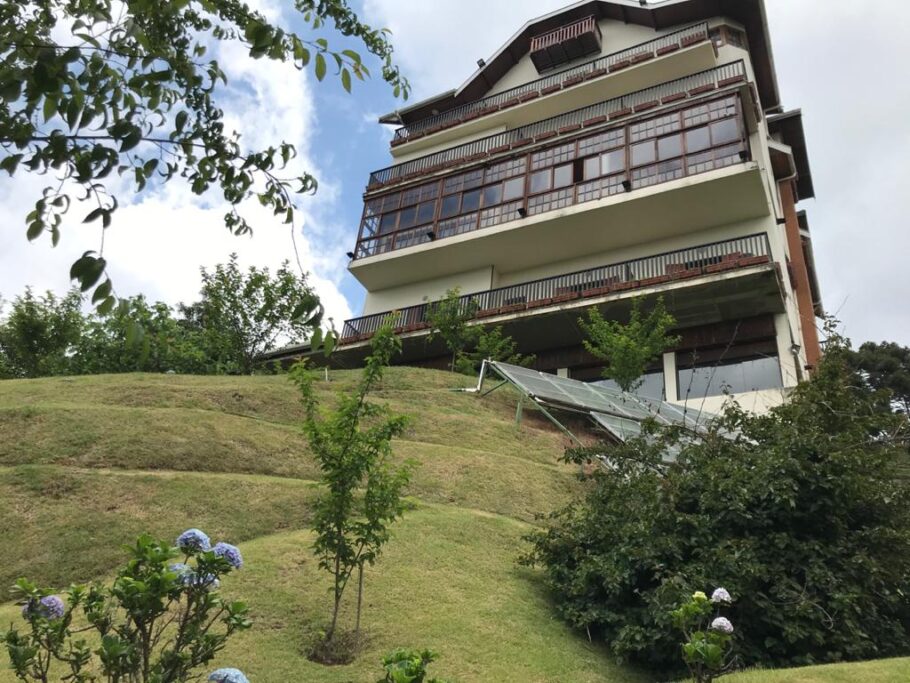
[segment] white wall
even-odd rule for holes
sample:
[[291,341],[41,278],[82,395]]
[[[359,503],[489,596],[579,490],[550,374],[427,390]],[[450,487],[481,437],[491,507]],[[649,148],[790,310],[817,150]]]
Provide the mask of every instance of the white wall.
[[365,301],[363,315],[385,312],[442,298],[449,289],[459,288],[463,294],[485,291],[495,287],[492,283],[492,266],[480,269],[436,279],[417,282],[404,286],[368,292]]

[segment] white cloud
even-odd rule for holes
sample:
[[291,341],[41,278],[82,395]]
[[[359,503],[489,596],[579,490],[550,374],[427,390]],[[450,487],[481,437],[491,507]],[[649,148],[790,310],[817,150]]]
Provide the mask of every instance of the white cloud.
[[[910,127],[905,123],[910,105],[910,80],[905,75],[905,40],[910,31],[910,4],[894,0],[877,2],[766,0],[777,69],[785,106],[803,109],[817,200],[804,203],[808,211],[825,305],[832,312],[837,312],[854,341],[890,339],[910,346],[910,308],[906,302],[906,256],[910,251],[910,194],[907,190],[907,161],[910,157]],[[492,2],[488,0],[418,3],[408,0],[364,0],[369,21],[393,29],[396,54],[412,82],[417,100],[457,87],[473,72],[476,58],[488,58],[527,20],[569,4],[560,0]]]
[[[234,237],[225,229],[222,218],[227,209],[214,190],[210,196],[196,197],[179,178],[135,196],[125,182],[115,179],[108,183],[121,204],[105,237],[105,256],[118,293],[124,295],[143,293],[151,299],[173,303],[194,300],[199,290],[199,266],[212,267],[237,251],[243,264],[276,267],[285,259],[295,262],[290,228],[252,201],[241,209],[255,229],[253,237]],[[303,225],[298,224],[297,242],[301,262],[331,316],[339,321],[351,316],[350,306],[339,290],[345,264],[343,234],[331,220],[338,197],[337,180],[321,177],[312,152],[312,133],[316,128],[317,117],[309,74],[270,60],[252,61],[240,47],[230,42],[216,45],[213,55],[231,79],[222,97],[226,129],[242,132],[241,145],[254,150],[284,139],[296,145],[299,155],[294,166],[307,169],[322,180],[318,195],[298,199]],[[0,185],[0,216],[8,236],[0,257],[0,291],[7,299],[21,292],[26,285],[63,292],[69,287],[68,266],[86,250],[98,250],[101,240],[99,223],[84,225],[79,222],[88,209],[76,203],[63,223],[61,244],[54,250],[44,238],[33,244],[26,243],[24,218],[48,180],[21,173]],[[271,14],[278,5],[262,2],[260,6]]]

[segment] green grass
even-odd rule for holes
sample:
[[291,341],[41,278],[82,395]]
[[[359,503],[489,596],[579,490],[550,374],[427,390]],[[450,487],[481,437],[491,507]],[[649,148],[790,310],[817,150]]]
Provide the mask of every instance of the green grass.
[[748,671],[722,680],[733,683],[903,683],[910,680],[910,658],[881,660],[870,662],[831,665],[772,671]]
[[[188,526],[199,526],[216,538],[239,543],[248,565],[226,582],[226,592],[251,604],[256,625],[233,642],[218,663],[242,666],[255,683],[370,683],[378,677],[380,655],[397,646],[431,647],[442,655],[433,672],[463,682],[482,681],[635,683],[653,678],[613,663],[604,648],[591,645],[554,616],[537,574],[515,562],[536,513],[551,511],[583,492],[574,468],[557,463],[566,439],[541,419],[527,412],[521,430],[516,429],[514,396],[503,390],[481,400],[450,388],[469,386],[471,379],[434,371],[396,368],[389,373],[378,398],[413,419],[407,434],[393,446],[397,457],[419,463],[410,491],[416,507],[399,522],[380,562],[366,574],[364,621],[370,639],[361,656],[350,666],[324,667],[310,663],[301,652],[308,626],[328,619],[328,578],[315,566],[307,524],[318,472],[297,426],[301,417],[296,391],[283,377],[197,377],[134,375],[0,382],[0,545],[0,587],[23,575],[52,586],[108,577],[123,559],[122,546],[144,530],[171,539]],[[783,672],[752,672],[729,678],[731,682],[862,680],[866,683],[907,680],[910,659]],[[357,379],[353,371],[339,371],[318,388],[328,403]],[[19,620],[15,605],[0,605],[0,625]],[[0,669],[0,683],[14,683],[8,672]]]

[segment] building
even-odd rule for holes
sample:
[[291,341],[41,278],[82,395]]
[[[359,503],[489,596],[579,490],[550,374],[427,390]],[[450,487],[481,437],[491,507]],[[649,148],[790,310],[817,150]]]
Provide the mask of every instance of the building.
[[580,2],[527,23],[459,87],[380,118],[381,123],[398,126],[390,147],[394,164],[371,174],[365,193],[363,219],[348,269],[368,291],[362,316],[345,322],[336,362],[352,366],[367,353],[370,336],[392,312],[403,343],[403,364],[441,365],[445,349],[427,342],[426,305],[455,287],[475,304],[477,325],[501,325],[525,353],[535,353],[537,369],[579,379],[598,380],[602,366],[583,349],[578,319],[592,305],[608,316],[623,318],[633,297],[661,295],[678,322],[681,341],[649,373],[641,391],[675,402],[697,402],[707,410],[719,408],[725,391],[734,393],[744,406],[758,411],[776,403],[816,365],[820,352],[815,317],[822,312],[807,217],[797,204],[814,195],[800,113],[781,106],[763,0],[599,0]]

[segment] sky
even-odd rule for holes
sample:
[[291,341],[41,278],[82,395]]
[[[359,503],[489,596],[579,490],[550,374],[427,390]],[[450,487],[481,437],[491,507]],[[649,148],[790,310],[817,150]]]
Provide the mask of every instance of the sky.
[[[802,108],[817,199],[800,204],[808,212],[824,304],[855,342],[891,340],[910,346],[910,307],[907,303],[907,264],[910,253],[910,125],[910,79],[906,75],[905,47],[910,30],[910,4],[900,0],[766,0],[779,83],[785,108]],[[369,172],[391,164],[387,149],[392,131],[376,123],[378,116],[401,106],[373,67],[374,78],[347,95],[335,80],[316,83],[311,74],[263,60],[253,62],[236,46],[217,54],[231,80],[224,102],[228,122],[252,148],[284,139],[298,146],[298,163],[320,178],[319,193],[299,200],[302,217],[296,240],[301,262],[327,309],[338,323],[361,312],[364,289],[346,272],[346,252],[354,247],[362,205],[362,194]],[[132,197],[127,184],[114,183],[121,205],[105,238],[105,254],[119,295],[138,294],[173,304],[196,299],[200,266],[210,267],[237,251],[243,263],[274,267],[295,255],[289,229],[263,211],[249,210],[254,236],[234,237],[222,226],[225,209],[214,196],[198,198],[176,181]],[[477,58],[489,58],[526,20],[566,5],[563,0],[431,0],[355,0],[352,4],[369,24],[391,28],[398,62],[413,86],[413,102],[460,85],[474,71]],[[52,250],[49,241],[26,242],[24,219],[47,180],[19,174],[12,179],[0,176],[0,220],[5,236],[0,258],[0,297],[8,299],[30,286],[62,292],[68,287],[68,267],[83,251],[100,246],[100,228],[80,223],[81,213],[75,209],[64,223],[62,243]],[[280,0],[258,0],[255,4],[277,18]],[[347,47],[330,33],[325,36],[341,47]],[[284,17],[294,28],[300,25],[292,16]]]

